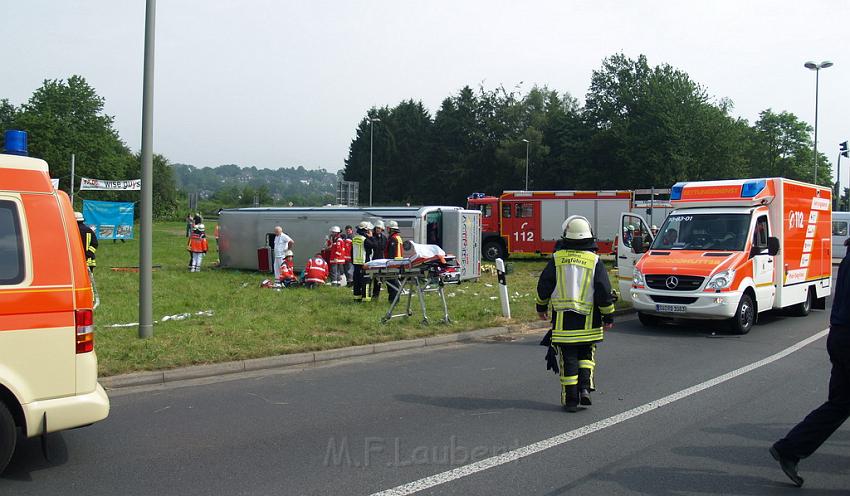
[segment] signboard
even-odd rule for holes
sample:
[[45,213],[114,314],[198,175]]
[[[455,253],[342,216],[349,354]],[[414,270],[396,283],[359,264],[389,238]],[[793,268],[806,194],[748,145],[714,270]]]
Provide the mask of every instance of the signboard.
[[59,179],[51,179],[51,181],[53,188],[58,190],[59,188]]
[[104,180],[81,177],[80,191],[87,190],[100,190],[117,191],[140,190],[141,184],[141,179],[127,180]]
[[99,239],[133,239],[134,215],[134,204],[130,202],[116,202],[83,200],[83,214],[86,224],[92,227]]

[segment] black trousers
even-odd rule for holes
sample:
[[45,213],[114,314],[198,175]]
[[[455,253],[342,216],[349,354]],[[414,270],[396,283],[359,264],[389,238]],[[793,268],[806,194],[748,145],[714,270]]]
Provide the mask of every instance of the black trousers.
[[353,292],[355,297],[362,300],[363,298],[370,299],[371,297],[371,288],[370,286],[371,278],[365,274],[362,265],[353,265]]
[[559,363],[559,376],[561,388],[561,405],[579,405],[579,390],[586,389],[590,391],[595,390],[594,377],[596,343],[582,343],[580,344],[555,344],[557,351]]
[[783,438],[774,445],[783,456],[801,458],[807,457],[814,453],[847,419],[850,414],[850,328],[842,328],[832,327],[827,339],[827,349],[832,365],[827,402],[812,412]]
[[400,282],[398,279],[387,280],[387,285],[388,301],[391,302],[394,300],[398,291],[397,287],[399,286]]

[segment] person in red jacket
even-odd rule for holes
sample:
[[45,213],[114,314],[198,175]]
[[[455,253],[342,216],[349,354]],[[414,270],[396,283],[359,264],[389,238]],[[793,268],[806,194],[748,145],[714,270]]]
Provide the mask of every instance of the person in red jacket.
[[345,241],[341,234],[340,226],[333,226],[330,230],[330,234],[327,243],[330,253],[330,259],[329,259],[331,279],[331,285],[340,286],[344,277],[345,253]]
[[327,263],[322,256],[321,251],[312,258],[307,261],[304,273],[303,274],[303,282],[304,286],[311,289],[318,285],[324,285],[329,272],[329,268]]
[[346,225],[344,229],[343,236],[345,243],[346,250],[345,253],[345,261],[344,272],[347,278],[348,286],[352,286],[354,279],[354,271],[352,262],[353,248],[353,239],[355,235],[353,227],[350,225]]
[[189,272],[199,272],[204,255],[208,252],[208,245],[205,233],[205,226],[201,223],[195,225],[187,244],[187,249],[190,253]]
[[290,287],[298,282],[298,280],[295,274],[294,267],[294,253],[290,250],[285,251],[285,258],[280,267],[280,282],[286,287]]

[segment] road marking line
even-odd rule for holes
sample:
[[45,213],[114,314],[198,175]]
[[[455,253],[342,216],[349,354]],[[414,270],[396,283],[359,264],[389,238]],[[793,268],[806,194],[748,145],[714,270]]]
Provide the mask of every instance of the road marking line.
[[826,336],[830,329],[824,329],[816,334],[797,343],[775,354],[717,377],[651,402],[613,416],[565,433],[498,455],[389,489],[372,494],[371,496],[405,496],[468,476],[514,461],[518,460],[582,437],[639,416],[717,385],[781,359]]

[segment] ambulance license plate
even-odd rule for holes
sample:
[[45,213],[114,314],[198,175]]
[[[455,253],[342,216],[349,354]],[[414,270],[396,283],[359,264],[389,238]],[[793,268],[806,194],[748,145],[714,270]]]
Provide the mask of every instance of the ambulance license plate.
[[656,312],[675,313],[685,313],[687,310],[685,305],[663,304],[656,304]]

